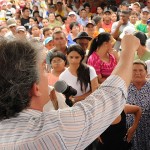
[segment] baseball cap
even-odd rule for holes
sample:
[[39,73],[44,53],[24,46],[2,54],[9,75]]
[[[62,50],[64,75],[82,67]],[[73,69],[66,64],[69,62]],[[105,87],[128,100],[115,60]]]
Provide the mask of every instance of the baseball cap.
[[61,0],[57,0],[58,5],[59,3],[62,4],[63,4]]
[[107,8],[105,8],[104,11],[104,13],[109,12],[111,15],[112,10]]
[[55,5],[51,5],[48,7],[52,8],[55,8]]
[[7,5],[12,5],[12,3],[11,2],[7,2]]
[[123,1],[121,4],[121,5],[129,7],[130,5],[127,1]]
[[15,19],[11,18],[7,20],[7,25],[8,27],[15,26],[17,25]]
[[124,31],[120,34],[119,38],[120,37],[121,40],[124,36],[125,35],[127,35],[134,34],[136,31],[134,27],[135,26],[127,26],[122,30]]
[[24,31],[25,33],[26,29],[24,26],[19,26],[16,28],[16,32],[20,31]]
[[52,37],[48,37],[44,40],[43,44],[45,45],[49,43],[49,42],[53,40],[53,38]]
[[73,11],[69,12],[68,16],[73,15],[77,16],[75,15],[77,14]]
[[95,22],[92,20],[88,22],[87,21],[86,27],[90,24],[94,26],[95,26]]
[[141,6],[139,2],[135,2],[135,3],[132,4],[134,5],[138,5],[140,8]]
[[143,7],[142,12],[146,12],[150,13],[148,9],[149,8],[144,8]]
[[2,3],[2,6],[6,6],[7,4],[6,3]]

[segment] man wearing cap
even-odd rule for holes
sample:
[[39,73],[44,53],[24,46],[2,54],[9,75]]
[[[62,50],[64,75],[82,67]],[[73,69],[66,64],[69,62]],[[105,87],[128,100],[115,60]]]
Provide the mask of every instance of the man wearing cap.
[[[70,11],[67,18],[67,23],[65,27],[68,34],[70,32],[70,28],[69,27],[72,22],[78,22],[79,18],[80,18],[74,11]],[[80,31],[84,30],[83,29],[83,27],[80,23],[79,25],[80,27]]]
[[130,4],[126,1],[123,1],[120,6],[120,11],[125,11],[129,10],[129,8]]
[[147,20],[149,19],[149,15],[150,13],[148,9],[147,8],[143,8],[140,15],[141,19],[139,22],[138,20],[135,26],[136,30],[139,31],[144,32],[142,33],[147,33],[148,32],[147,29]]
[[86,32],[80,32],[77,36],[73,41],[80,45],[83,49],[85,52],[85,56],[83,62],[85,62],[86,64],[88,52],[89,50],[88,51],[89,41],[92,40],[92,36],[91,38]]
[[47,50],[51,50],[54,46],[53,39],[52,37],[47,37],[44,41],[43,43],[44,45],[47,49]]
[[89,21],[86,25],[86,26],[85,30],[90,37],[94,38],[95,28],[95,24],[93,20]]
[[23,40],[27,38],[26,35],[26,28],[23,26],[18,26],[16,29],[16,34],[17,32],[16,37],[23,39]]
[[7,2],[7,6],[6,15],[6,19],[12,18],[16,12],[16,10],[12,7],[12,3],[11,2]]
[[71,11],[68,13],[68,17],[69,23],[76,22],[78,22],[79,17],[80,18],[74,11]]
[[113,23],[111,20],[111,10],[109,9],[104,9],[103,19],[102,23],[102,27],[105,31],[106,32],[110,33],[111,32],[111,28]]
[[9,32],[4,36],[7,38],[12,39],[10,38],[15,38],[16,34],[16,27],[17,25],[15,19],[11,18],[7,20],[7,25],[10,30],[10,32]]
[[141,6],[139,2],[136,2],[132,4],[132,10],[138,13],[139,15],[141,11]]

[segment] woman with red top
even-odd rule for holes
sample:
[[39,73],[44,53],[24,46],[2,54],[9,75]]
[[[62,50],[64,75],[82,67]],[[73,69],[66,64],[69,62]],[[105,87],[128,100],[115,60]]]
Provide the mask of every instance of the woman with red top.
[[[118,57],[118,56],[114,54],[116,52],[112,51],[112,48],[114,40],[112,36],[108,33],[104,32],[95,37],[91,44],[88,56],[88,60],[87,63],[95,68],[96,72],[98,76],[99,83],[102,83],[111,73],[115,67],[117,63]],[[117,55],[117,52],[116,53]]]

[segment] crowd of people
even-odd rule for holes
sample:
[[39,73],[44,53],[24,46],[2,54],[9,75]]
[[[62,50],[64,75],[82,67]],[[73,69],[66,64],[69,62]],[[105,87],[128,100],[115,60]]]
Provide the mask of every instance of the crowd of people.
[[[150,144],[150,80],[150,0],[143,1],[137,0],[119,0],[117,1],[93,0],[0,0],[0,61],[0,67],[2,71],[0,74],[0,86],[1,90],[0,95],[0,107],[1,112],[0,117],[0,130],[4,130],[0,140],[0,149],[7,149],[29,147],[37,150],[40,145],[40,149],[67,149],[108,150],[112,149],[121,150],[150,150]],[[77,94],[68,98],[74,106],[70,107],[65,103],[65,96],[54,89],[54,84],[60,80],[66,81],[67,85],[77,90]],[[113,103],[104,106],[106,100],[112,99],[117,100],[119,92],[123,93],[120,97],[126,99],[126,105],[122,102],[112,108]],[[27,117],[30,128],[26,127],[22,123],[17,126],[21,129],[16,129],[14,122],[17,123],[20,118],[24,124],[27,120],[23,117]],[[10,133],[15,128],[13,133],[14,139],[4,136],[9,132],[4,128],[3,124],[8,127]],[[31,136],[29,141],[27,134],[34,124],[36,127]],[[23,126],[25,129],[23,137],[21,139],[21,132]],[[125,86],[120,78],[122,78],[126,84]],[[47,73],[46,78],[43,71]],[[100,114],[98,119],[96,113]],[[94,102],[98,100],[102,103]],[[7,119],[11,122],[7,124]],[[18,143],[15,141],[19,137]],[[11,72],[9,77],[9,68]],[[11,93],[6,96],[5,93]],[[35,102],[38,98],[38,103]],[[58,112],[53,110],[60,110]],[[7,59],[10,59],[7,63]],[[111,112],[113,117],[109,113]]]

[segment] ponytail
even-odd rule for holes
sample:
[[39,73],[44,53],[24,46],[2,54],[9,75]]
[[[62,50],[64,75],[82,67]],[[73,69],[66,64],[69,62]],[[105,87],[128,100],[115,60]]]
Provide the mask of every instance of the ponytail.
[[92,40],[89,51],[87,58],[88,59],[93,52],[96,51],[97,47],[97,45],[98,37],[96,37]]

